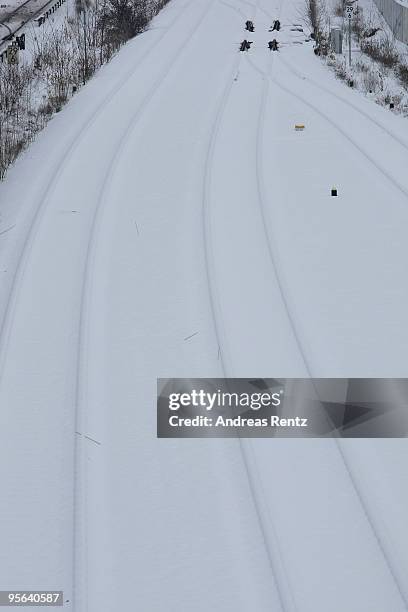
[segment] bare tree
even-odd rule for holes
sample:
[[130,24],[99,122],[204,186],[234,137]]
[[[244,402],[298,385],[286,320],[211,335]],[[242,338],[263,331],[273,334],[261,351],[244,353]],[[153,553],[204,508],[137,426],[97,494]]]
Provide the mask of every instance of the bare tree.
[[150,20],[166,5],[168,0],[88,0],[75,0],[76,14],[75,19],[66,19],[62,25],[55,28],[50,24],[32,32],[33,50],[29,61],[16,64],[0,63],[0,180],[4,178],[7,169],[14,161],[21,151],[29,144],[54,113],[59,111],[81,82],[85,83],[102,64],[108,61],[116,50],[129,39],[146,29]]
[[89,66],[88,65],[87,38],[87,13],[91,6],[91,0],[75,0],[75,11],[79,21],[82,25],[83,29],[84,58],[83,67],[83,83],[85,83],[88,77]]

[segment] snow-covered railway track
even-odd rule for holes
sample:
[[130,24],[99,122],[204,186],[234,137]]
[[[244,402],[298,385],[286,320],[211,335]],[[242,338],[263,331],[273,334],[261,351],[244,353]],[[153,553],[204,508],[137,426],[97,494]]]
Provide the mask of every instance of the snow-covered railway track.
[[135,75],[143,63],[154,49],[164,41],[169,31],[181,16],[181,11],[176,16],[167,29],[155,40],[135,63],[114,86],[106,97],[102,99],[94,111],[71,136],[69,142],[55,162],[49,175],[49,179],[36,199],[28,229],[26,230],[24,242],[20,248],[18,260],[8,280],[8,297],[1,317],[0,332],[0,384],[1,386],[2,371],[7,350],[8,338],[12,325],[13,313],[13,307],[18,297],[18,288],[23,279],[25,266],[28,260],[31,247],[35,239],[36,232],[43,216],[50,204],[51,198],[65,167],[74,157],[78,149],[85,139],[88,130],[95,124],[107,107],[119,97],[125,86]]
[[[60,179],[86,138],[87,133],[110,104],[114,102],[136,73],[145,60],[166,38],[178,19],[185,17],[193,3],[189,2],[175,17],[171,23],[126,72],[119,82],[100,103],[92,115],[85,120],[77,131],[73,133],[68,145],[56,161],[49,180],[36,199],[14,269],[10,270],[8,293],[0,331],[0,390],[3,383],[3,377],[9,354],[9,344],[15,328],[15,317],[16,309],[26,277],[26,270],[31,261],[38,234],[53,202]],[[73,352],[79,361],[74,368],[76,379],[72,380],[76,402],[75,426],[72,435],[75,441],[74,492],[75,515],[74,522],[74,575],[79,576],[81,581],[74,585],[74,610],[85,609],[86,590],[84,584],[86,577],[83,555],[87,554],[82,547],[86,534],[82,527],[84,507],[84,499],[81,492],[86,474],[83,459],[83,435],[73,435],[75,431],[82,434],[86,418],[82,413],[82,378],[84,330],[86,302],[86,285],[91,268],[92,249],[95,239],[99,207],[104,192],[103,188],[89,227],[85,257],[80,276],[83,280],[78,303],[80,309],[78,313],[74,312],[73,335],[77,337],[78,348]],[[113,169],[114,161],[118,156],[120,147],[126,139],[129,125],[134,125],[142,116],[152,98],[173,68],[185,49],[196,33],[215,2],[213,0],[188,27],[174,53],[165,57],[164,69],[159,70],[158,74],[123,132],[119,133],[118,146],[112,153],[113,157],[107,164]]]
[[[232,68],[231,73],[217,109],[207,151],[204,173],[203,198],[203,223],[205,259],[210,300],[223,373],[226,378],[233,376],[234,372],[233,359],[228,346],[228,340],[223,321],[225,317],[220,299],[217,276],[217,263],[214,257],[213,233],[212,228],[211,179],[214,151],[225,110],[231,93],[235,75],[239,67],[241,57],[238,57]],[[238,437],[238,443],[242,457],[258,520],[280,606],[281,612],[295,612],[296,609],[290,599],[286,581],[279,557],[274,531],[271,527],[270,515],[262,495],[257,474],[257,468],[250,450],[250,441]]]
[[[273,61],[277,79],[297,91],[296,80],[267,49],[269,18],[257,13],[253,50],[243,56],[237,49],[251,5],[228,0],[196,0],[186,6],[176,0],[168,6],[183,13],[173,33],[164,30],[175,13],[166,14],[156,29],[128,44],[49,125],[21,162],[30,179],[26,186],[12,187],[19,167],[13,168],[3,190],[5,214],[17,203],[24,215],[4,220],[4,261],[1,290],[9,298],[7,320],[3,320],[0,386],[3,472],[11,494],[1,512],[12,528],[4,536],[6,574],[26,582],[58,579],[76,612],[126,610],[137,579],[137,606],[147,610],[270,610],[288,612],[310,610],[404,612],[405,607],[372,529],[333,440],[157,440],[155,436],[155,380],[157,376],[295,376],[320,375],[325,357],[333,348],[333,363],[339,364],[354,330],[336,331],[336,322],[361,322],[370,307],[370,284],[357,314],[327,301],[333,278],[340,286],[340,298],[358,295],[364,273],[399,264],[406,206],[400,192],[388,227],[375,189],[376,169],[350,146],[350,163],[342,135],[301,101],[272,84],[265,66]],[[379,243],[387,227],[397,235],[392,259],[380,248],[385,264],[379,267],[376,245],[347,240],[352,256],[335,258],[349,229],[346,217],[364,234],[366,201],[377,206],[370,228]],[[340,171],[340,197],[332,200],[326,190],[332,163]],[[346,179],[358,166],[367,183],[367,199]],[[39,539],[50,554],[33,568]],[[294,134],[293,118],[306,118],[307,131]],[[28,509],[15,529],[14,517],[24,506]],[[365,331],[367,344],[381,315]],[[50,484],[59,506],[55,509],[47,488]],[[312,174],[317,158],[321,175]]]
[[[377,171],[383,175],[387,183],[401,194],[408,199],[408,185],[404,184],[394,175],[392,171],[386,168],[382,162],[381,162],[361,144],[359,144],[353,135],[327,112],[321,108],[314,102],[309,99],[302,93],[297,92],[283,83],[275,77],[271,77],[272,81],[282,90],[301,101],[304,105],[325,119],[325,121],[329,124],[360,153],[363,157],[369,161],[371,165],[375,167]],[[393,136],[387,132],[391,139]],[[398,144],[403,145],[402,141]]]
[[[234,359],[229,348],[228,335],[225,329],[224,320],[225,315],[220,295],[217,271],[217,261],[214,255],[213,218],[213,210],[211,196],[212,175],[214,160],[214,154],[228,103],[232,93],[234,82],[234,76],[238,74],[243,55],[239,55],[233,65],[225,88],[220,97],[214,119],[209,139],[204,168],[203,199],[202,207],[203,217],[203,239],[207,277],[213,321],[217,339],[222,370],[225,377],[234,377],[236,370],[234,364]],[[258,465],[252,447],[251,441],[238,437],[237,442],[241,453],[246,475],[268,560],[277,597],[277,603],[282,612],[297,612],[298,608],[292,593],[289,581],[281,555],[280,548],[270,508],[264,497]],[[242,18],[248,16],[238,8],[222,0],[222,4],[233,10]],[[256,11],[261,10],[258,0],[256,4],[248,3],[254,11],[252,19],[256,18]],[[284,0],[281,0],[278,15],[280,15]]]
[[[148,108],[150,102],[166,81],[190,42],[197,33],[217,0],[212,0],[206,6],[199,18],[194,24],[176,51],[166,63],[164,69],[161,71],[121,133],[100,188],[97,201],[92,214],[83,270],[83,278],[79,303],[80,307],[78,319],[76,362],[74,386],[75,390],[76,430],[82,432],[88,431],[87,422],[87,383],[88,361],[91,357],[88,334],[92,314],[91,303],[92,299],[94,265],[98,243],[99,231],[112,182],[122,154],[127,142],[132,138],[134,130],[143,117],[144,113]],[[86,564],[86,539],[87,529],[84,524],[87,520],[86,500],[87,490],[87,468],[86,443],[82,437],[76,436],[75,463],[75,519],[77,540],[74,546],[74,569],[76,577],[76,588],[74,586],[75,612],[87,611]]]
[[[358,105],[354,103],[349,99],[332,91],[327,87],[318,82],[310,76],[304,76],[283,53],[279,53],[279,61],[283,63],[297,78],[313,86],[317,89],[321,91],[352,109],[365,119],[378,128],[387,136],[391,138],[408,152],[408,141],[367,112]],[[272,23],[275,18],[273,14],[268,10],[262,7],[262,11],[268,16]],[[251,4],[245,0],[239,0],[246,3]]]
[[[263,168],[263,157],[265,126],[265,115],[269,94],[270,83],[274,84],[286,93],[300,101],[322,117],[345,138],[377,169],[383,174],[385,178],[405,196],[408,196],[406,188],[393,178],[391,174],[385,169],[350,136],[338,122],[321,109],[307,97],[292,90],[273,74],[273,60],[269,63],[266,72],[259,67],[248,57],[248,62],[252,67],[263,79],[262,99],[257,132],[257,168],[258,200],[260,205],[268,250],[280,290],[281,295],[296,342],[309,377],[317,376],[318,367],[313,366],[305,348],[305,343],[299,332],[299,326],[292,308],[287,298],[287,292],[282,281],[282,274],[279,268],[272,238],[270,209],[268,210]],[[379,523],[378,519],[371,509],[366,495],[361,486],[361,478],[357,477],[354,467],[348,457],[346,444],[334,437],[333,441],[360,505],[374,536],[393,581],[404,604],[408,610],[408,600],[393,552],[392,547]],[[383,125],[373,120],[390,137],[395,137]],[[406,144],[400,138],[395,138],[400,145],[406,148]],[[331,94],[326,88],[319,88]],[[367,114],[366,119],[372,120]],[[291,71],[298,77],[295,71]],[[352,107],[359,111],[358,107]]]
[[[264,229],[270,257],[280,290],[281,297],[300,353],[309,376],[313,375],[309,359],[304,349],[304,342],[299,333],[299,329],[294,317],[291,306],[288,301],[285,288],[281,281],[281,273],[276,263],[273,246],[268,228],[268,215],[265,209],[266,199],[263,183],[263,165],[262,140],[265,133],[265,110],[268,103],[270,82],[276,82],[270,73],[261,69],[247,56],[248,61],[263,79],[262,97],[261,101],[257,133],[257,170],[258,200],[260,204],[263,219]],[[342,443],[336,439],[332,447],[337,450],[338,459],[342,465],[354,491],[356,502],[356,509],[359,505],[365,517],[373,536],[373,540],[377,545],[391,579],[402,601],[406,607],[406,600],[396,564],[383,531],[379,527],[378,522],[370,509],[369,504],[364,493],[358,485],[354,472]],[[216,264],[213,260],[213,250],[210,239],[210,245],[207,249],[210,270],[214,270],[209,275],[209,285],[215,286],[212,299],[215,322],[222,321],[222,306],[218,297]],[[232,376],[234,372],[229,354],[228,344],[222,323],[218,323],[221,353],[224,358],[224,370],[228,376]],[[211,236],[211,216],[207,216],[207,235]],[[294,601],[287,597],[284,604],[289,610]],[[249,477],[252,482],[257,482],[256,468]],[[268,514],[267,505],[262,503],[260,507],[266,508],[266,514]],[[401,192],[405,195],[405,188],[401,185],[397,185],[402,188]],[[249,450],[250,443],[243,441],[243,446],[247,445]],[[208,181],[208,191],[211,184],[211,177]],[[231,5],[240,15],[243,13]],[[284,571],[283,578],[280,583],[285,584]],[[395,186],[393,179],[389,176],[391,183]],[[290,589],[286,589],[286,595],[290,593]],[[373,161],[370,155],[368,161]],[[400,142],[401,145],[405,146],[404,142]],[[265,525],[269,521],[267,517]],[[273,524],[271,530],[273,534]]]
[[306,77],[284,56],[280,54],[279,59],[297,78],[310,84],[317,89],[327,94],[332,98],[334,98],[350,108],[383,132],[407,151],[408,151],[408,140],[405,139],[368,113],[355,103],[343,96],[333,92],[329,88],[322,85],[312,78],[310,76]]

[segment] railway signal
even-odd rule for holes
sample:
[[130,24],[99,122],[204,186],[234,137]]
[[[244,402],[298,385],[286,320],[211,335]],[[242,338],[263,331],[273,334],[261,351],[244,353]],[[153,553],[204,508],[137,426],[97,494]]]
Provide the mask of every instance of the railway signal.
[[19,36],[16,37],[16,42],[20,50],[25,50],[25,35],[24,33]]

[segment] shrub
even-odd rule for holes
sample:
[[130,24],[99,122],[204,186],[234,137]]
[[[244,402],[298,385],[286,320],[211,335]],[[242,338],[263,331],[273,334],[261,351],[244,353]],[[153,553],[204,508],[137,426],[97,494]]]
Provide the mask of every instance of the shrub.
[[399,56],[394,43],[389,37],[384,37],[381,41],[365,40],[361,41],[361,50],[367,55],[384,66],[389,68],[393,68],[398,64]]
[[336,77],[340,79],[341,80],[346,80],[347,76],[347,72],[346,68],[344,64],[337,64],[335,68],[335,71]]
[[375,93],[381,89],[381,82],[377,73],[373,71],[369,70],[364,73],[362,79],[362,83],[364,88],[367,93]]
[[397,70],[397,75],[401,83],[404,87],[404,88],[408,89],[408,65],[404,63],[398,65]]

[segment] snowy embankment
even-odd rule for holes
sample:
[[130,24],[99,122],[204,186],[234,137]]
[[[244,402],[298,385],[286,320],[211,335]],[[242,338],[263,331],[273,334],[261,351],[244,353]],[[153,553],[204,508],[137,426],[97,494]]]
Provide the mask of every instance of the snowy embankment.
[[[375,4],[373,0],[360,0],[354,5],[354,9],[350,22],[344,11],[344,4],[335,0],[325,2],[317,2],[321,13],[322,31],[328,43],[330,28],[341,28],[343,38],[342,53],[338,54],[327,49],[328,55],[324,58],[327,64],[344,84],[361,92],[368,98],[398,114],[408,117],[408,60],[407,45],[395,39],[395,35]],[[351,26],[351,65],[349,55],[349,26]]]
[[0,181],[4,178],[8,168],[50,120],[77,91],[84,84],[110,59],[126,41],[145,31],[154,16],[167,4],[168,0],[135,0],[121,5],[112,0],[102,3],[68,2],[60,7],[56,2],[43,16],[45,20],[28,22],[24,30],[24,39],[22,43],[24,21],[19,30],[19,34],[1,55],[0,72]]
[[[297,18],[297,4],[207,0],[173,1],[154,22],[152,29],[132,41],[58,114],[11,170],[0,191],[2,221],[1,236],[0,421],[1,517],[0,588],[64,588],[67,610],[95,612],[122,610],[219,612],[406,611],[408,586],[404,571],[408,536],[403,517],[408,506],[405,441],[261,440],[156,440],[155,397],[157,376],[407,376],[408,289],[405,283],[407,254],[408,182],[403,161],[408,145],[403,134],[405,122],[341,86],[316,59],[309,44],[296,40],[289,27]],[[238,54],[245,18],[253,18],[256,28],[250,53]],[[280,53],[268,52],[269,26],[275,16],[281,16]],[[293,130],[299,120],[306,126],[303,132]],[[338,198],[329,197],[332,186],[338,187]]]

